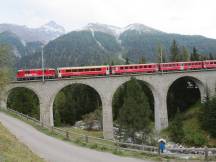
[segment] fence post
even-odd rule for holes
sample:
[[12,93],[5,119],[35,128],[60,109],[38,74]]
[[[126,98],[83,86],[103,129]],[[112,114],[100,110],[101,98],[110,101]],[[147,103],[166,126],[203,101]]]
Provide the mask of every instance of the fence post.
[[205,157],[205,161],[207,162],[208,160],[208,147],[206,145],[204,149]]
[[51,131],[53,134],[54,130],[54,127],[52,125],[51,127]]
[[66,140],[69,140],[69,133],[70,132],[66,131]]
[[88,141],[88,137],[89,136],[85,135],[85,142],[88,143],[89,139]]

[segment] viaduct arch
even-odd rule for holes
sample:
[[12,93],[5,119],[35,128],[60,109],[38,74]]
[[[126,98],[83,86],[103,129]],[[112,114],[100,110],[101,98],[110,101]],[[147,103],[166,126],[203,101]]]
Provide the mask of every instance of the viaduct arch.
[[[83,84],[92,87],[99,95],[101,99],[102,104],[103,126],[103,132],[104,138],[109,139],[113,138],[113,127],[112,106],[112,102],[114,94],[119,87],[126,82],[130,80],[131,76],[130,74],[125,76],[98,77],[84,78],[67,79],[57,80],[48,80],[44,82],[39,81],[21,82],[13,82],[8,85],[5,89],[3,96],[3,98],[0,102],[2,108],[7,108],[6,102],[8,95],[12,89],[18,87],[22,87],[27,88],[33,91],[38,97],[40,105],[40,121],[50,126],[53,126],[53,104],[56,96],[60,90],[69,85],[77,83],[78,84]],[[154,99],[154,110],[155,128],[159,131],[164,128],[168,126],[167,98],[167,95],[169,88],[174,82],[176,80],[183,77],[188,77],[196,83],[199,88],[202,101],[206,95],[206,86],[209,90],[210,96],[214,95],[215,89],[216,77],[216,71],[197,71],[195,72],[178,72],[174,73],[154,74],[146,74],[132,75],[132,76],[141,81],[145,82],[152,92]]]

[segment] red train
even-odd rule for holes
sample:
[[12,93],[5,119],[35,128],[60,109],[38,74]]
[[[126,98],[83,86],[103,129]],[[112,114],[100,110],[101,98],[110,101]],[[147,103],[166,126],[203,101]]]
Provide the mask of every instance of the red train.
[[18,81],[21,80],[33,80],[42,79],[43,75],[43,74],[44,72],[44,77],[46,79],[52,79],[56,77],[56,70],[51,68],[46,68],[46,70],[45,68],[43,73],[43,71],[42,69],[24,69],[18,70],[17,75],[16,73],[16,77]]
[[68,78],[78,76],[99,76],[114,75],[118,75],[130,73],[154,73],[159,72],[180,71],[194,70],[207,69],[216,69],[216,60],[208,60],[204,61],[199,61],[181,62],[159,63],[161,64],[156,63],[146,64],[140,64],[120,65],[110,66],[106,65],[102,66],[95,66],[73,67],[65,67],[57,68],[57,72],[56,70],[52,68],[48,68],[44,69],[44,73],[42,69],[26,69],[18,70],[17,74],[16,76],[17,80],[34,80],[41,79],[43,76],[43,72],[44,74],[44,78],[46,79],[63,78]]

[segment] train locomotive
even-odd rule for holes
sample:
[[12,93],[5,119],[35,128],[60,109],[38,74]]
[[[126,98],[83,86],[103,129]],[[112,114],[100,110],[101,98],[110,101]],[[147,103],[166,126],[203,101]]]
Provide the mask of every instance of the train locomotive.
[[94,66],[72,67],[61,67],[56,69],[52,68],[38,69],[19,69],[16,75],[16,79],[19,81],[24,80],[37,80],[42,79],[43,76],[45,80],[46,79],[65,78],[69,78],[81,76],[97,76],[118,75],[128,74],[149,73],[165,72],[180,71],[196,70],[207,69],[216,69],[216,60],[207,60],[203,61],[199,61],[179,62],[159,63],[141,64],[117,65],[112,66],[106,65],[98,66]]

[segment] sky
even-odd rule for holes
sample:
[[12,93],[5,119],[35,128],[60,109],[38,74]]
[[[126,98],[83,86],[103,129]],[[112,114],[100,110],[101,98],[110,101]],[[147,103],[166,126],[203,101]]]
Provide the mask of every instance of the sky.
[[0,0],[0,23],[10,23],[29,26],[30,27],[38,27],[52,20],[58,24],[64,26],[67,31],[69,31],[80,28],[91,22],[96,23],[100,23],[123,27],[133,23],[141,23],[165,32],[194,35],[204,35],[204,36],[216,39],[216,0]]

